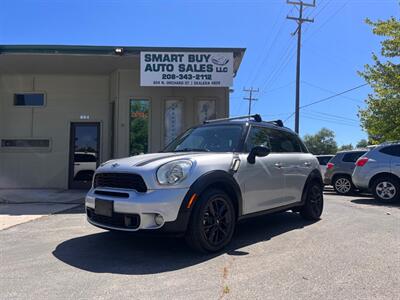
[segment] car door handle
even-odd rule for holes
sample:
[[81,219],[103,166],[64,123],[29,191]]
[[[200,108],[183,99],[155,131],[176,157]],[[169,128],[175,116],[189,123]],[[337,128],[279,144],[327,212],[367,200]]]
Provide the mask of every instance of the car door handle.
[[309,162],[304,162],[304,164],[306,167],[310,167],[311,165],[311,163]]
[[275,163],[274,164],[275,167],[280,169],[281,167],[282,169],[282,164],[279,162]]
[[79,163],[74,163],[75,166],[79,166],[81,164]]

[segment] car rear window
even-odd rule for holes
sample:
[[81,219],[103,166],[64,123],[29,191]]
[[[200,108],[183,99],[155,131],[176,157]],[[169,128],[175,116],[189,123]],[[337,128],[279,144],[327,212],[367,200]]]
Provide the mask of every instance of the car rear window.
[[317,157],[318,160],[320,165],[327,165],[327,164],[330,160],[332,157],[330,156],[326,156],[328,157]]
[[351,162],[355,163],[359,157],[360,157],[367,152],[365,151],[362,151],[358,152],[351,152],[344,154],[343,158],[343,162]]
[[378,151],[380,152],[388,155],[400,157],[400,145],[391,145],[393,146],[388,146],[381,149]]

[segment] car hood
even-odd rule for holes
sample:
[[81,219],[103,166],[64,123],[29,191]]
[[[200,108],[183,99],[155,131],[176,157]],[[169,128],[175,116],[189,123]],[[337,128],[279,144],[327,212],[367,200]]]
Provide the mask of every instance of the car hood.
[[217,161],[221,162],[221,160],[230,163],[232,158],[232,153],[199,152],[198,152],[168,152],[164,153],[159,153],[145,154],[139,155],[118,159],[108,161],[104,163],[99,167],[97,171],[102,172],[116,171],[117,172],[125,171],[131,172],[143,170],[148,169],[152,169],[157,168],[161,165],[173,160],[182,159],[189,159],[195,161],[199,160],[203,161],[204,159],[209,160]]
[[188,159],[193,162],[193,166],[189,176],[181,183],[169,188],[178,188],[187,187],[200,176],[211,171],[218,170],[229,171],[234,155],[233,153],[197,152],[171,152],[167,153],[160,153],[146,154],[112,160],[102,164],[97,170],[96,173],[133,173],[141,175],[148,186],[149,189],[153,189],[164,188],[158,184],[155,177],[156,171],[160,166],[171,161],[182,159]]

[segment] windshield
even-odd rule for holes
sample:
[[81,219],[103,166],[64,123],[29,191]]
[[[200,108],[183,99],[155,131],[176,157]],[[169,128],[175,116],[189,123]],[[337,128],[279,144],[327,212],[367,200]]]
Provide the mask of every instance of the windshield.
[[187,151],[222,152],[234,152],[238,150],[239,144],[242,134],[243,127],[240,125],[216,125],[214,126],[204,126],[190,129],[172,142],[165,148],[163,152],[183,152]]

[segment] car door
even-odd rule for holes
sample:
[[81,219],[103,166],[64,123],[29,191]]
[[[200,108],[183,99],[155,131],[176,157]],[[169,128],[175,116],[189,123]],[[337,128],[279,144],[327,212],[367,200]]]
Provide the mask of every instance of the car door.
[[239,155],[241,161],[239,171],[234,175],[242,190],[243,206],[243,214],[253,213],[274,208],[280,206],[288,200],[285,191],[285,187],[283,174],[283,170],[281,166],[281,158],[279,153],[272,152],[268,155],[264,157],[256,157],[254,165],[247,161],[248,152],[255,146],[265,146],[270,147],[269,138],[269,132],[268,128],[257,126],[251,126],[245,145],[245,153]]
[[288,131],[271,129],[270,140],[271,146],[274,151],[280,153],[281,163],[281,167],[283,172],[285,187],[286,202],[281,204],[285,205],[301,201],[301,198],[304,186],[308,176],[314,168],[319,168],[319,166],[313,155],[309,153],[296,134]]

